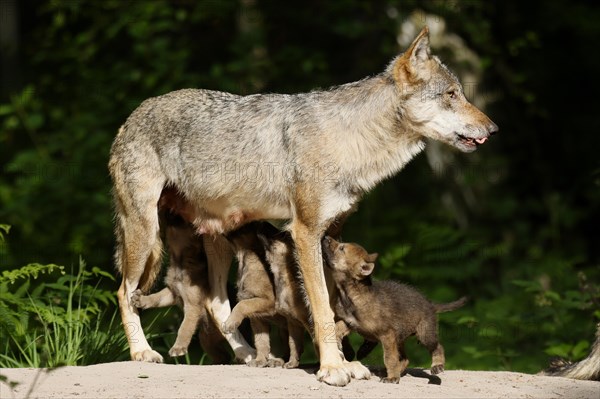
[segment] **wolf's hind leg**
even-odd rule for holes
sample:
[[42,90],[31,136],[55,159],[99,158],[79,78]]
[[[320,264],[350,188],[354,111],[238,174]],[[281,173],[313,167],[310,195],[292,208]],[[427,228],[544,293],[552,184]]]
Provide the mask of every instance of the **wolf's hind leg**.
[[[117,209],[117,243],[116,262],[123,275],[123,279],[117,294],[123,324],[130,347],[130,353],[133,360],[153,362],[162,362],[162,356],[151,348],[145,337],[137,308],[132,301],[133,292],[140,288],[144,291],[150,288],[160,269],[160,264],[162,253],[162,244],[159,233],[159,224],[156,206],[162,187],[162,181],[146,182],[145,190],[139,187],[134,187],[127,190],[115,182],[115,193]],[[133,192],[134,196],[127,196]],[[149,189],[148,186],[156,189]]]

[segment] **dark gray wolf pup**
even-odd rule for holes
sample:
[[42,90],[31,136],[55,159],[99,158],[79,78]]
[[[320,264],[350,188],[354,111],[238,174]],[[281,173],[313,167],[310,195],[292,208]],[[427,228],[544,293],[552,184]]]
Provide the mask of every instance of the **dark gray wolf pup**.
[[338,341],[352,330],[359,333],[369,340],[382,342],[384,352],[384,361],[388,375],[381,382],[397,383],[409,362],[404,350],[404,341],[413,334],[429,350],[432,356],[431,372],[436,375],[444,370],[445,361],[444,350],[438,339],[437,313],[454,310],[464,305],[468,299],[464,298],[445,304],[436,304],[431,302],[422,294],[412,287],[392,281],[372,281],[371,274],[378,254],[370,254],[363,248],[356,244],[338,242],[327,236],[323,239],[323,248],[326,265],[331,268],[333,279],[336,284],[338,295],[335,310],[336,315],[340,320],[337,325]]

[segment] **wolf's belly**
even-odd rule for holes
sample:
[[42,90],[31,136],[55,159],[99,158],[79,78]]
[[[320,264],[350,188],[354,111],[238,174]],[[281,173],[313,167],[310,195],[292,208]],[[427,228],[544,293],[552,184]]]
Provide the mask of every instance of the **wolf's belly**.
[[235,196],[213,200],[206,200],[199,203],[194,203],[186,198],[174,188],[165,188],[158,203],[159,209],[167,209],[174,213],[179,215],[185,220],[195,226],[198,234],[221,234],[226,233],[254,220],[275,219],[288,219],[292,217],[291,205],[280,199]]

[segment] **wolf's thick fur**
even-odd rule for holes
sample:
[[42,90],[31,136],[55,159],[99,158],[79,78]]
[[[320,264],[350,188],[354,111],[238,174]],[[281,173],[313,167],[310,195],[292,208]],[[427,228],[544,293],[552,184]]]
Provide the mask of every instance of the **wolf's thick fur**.
[[[315,327],[315,338],[320,350],[320,368],[317,378],[333,385],[347,385],[352,373],[344,364],[335,340],[328,339],[334,320],[323,272],[320,242],[322,235],[337,218],[350,212],[362,195],[384,179],[396,173],[424,148],[424,137],[443,141],[464,151],[472,151],[498,129],[491,120],[466,100],[460,82],[438,59],[430,54],[428,32],[425,27],[406,52],[394,59],[385,71],[375,76],[327,90],[293,95],[264,94],[244,96],[205,90],[181,90],[147,100],[134,111],[121,128],[112,146],[109,167],[114,185],[117,247],[115,260],[124,278],[117,294],[133,360],[162,361],[161,355],[152,350],[144,336],[137,310],[131,303],[131,295],[137,289],[148,290],[159,269],[161,248],[157,204],[165,188],[173,188],[183,198],[176,211],[196,226],[198,232],[206,237],[210,284],[213,291],[213,314],[219,325],[228,318],[230,311],[225,285],[232,254],[222,234],[254,219],[288,219]],[[238,332],[225,335],[239,359],[249,360],[253,352]]]
[[546,375],[557,376],[582,380],[591,380],[600,381],[600,323],[597,323],[596,338],[589,354],[586,358],[578,362],[574,363],[561,359],[556,359],[551,363],[549,368],[540,374]]
[[454,310],[465,304],[466,298],[445,304],[435,304],[426,299],[420,292],[409,286],[392,281],[372,281],[370,276],[373,270],[377,254],[370,254],[357,244],[340,243],[328,236],[323,239],[323,248],[326,265],[330,267],[337,288],[338,298],[335,307],[336,316],[341,319],[337,325],[338,341],[352,330],[358,332],[370,341],[381,341],[384,351],[384,361],[387,371],[387,377],[383,378],[382,382],[397,383],[409,363],[404,350],[404,342],[409,336],[416,335],[418,339],[432,354],[431,373],[437,374],[443,371],[445,362],[444,351],[438,339],[437,322],[437,313]]
[[140,309],[145,309],[170,306],[177,304],[183,308],[184,318],[180,326],[175,343],[169,351],[169,355],[173,357],[185,355],[194,333],[198,328],[201,346],[212,359],[214,363],[227,363],[229,359],[228,352],[221,347],[221,342],[225,340],[211,315],[210,304],[211,295],[208,285],[208,267],[202,237],[196,235],[193,227],[179,217],[168,212],[161,212],[170,261],[165,281],[167,286],[159,292],[149,295],[143,295],[141,290],[134,291],[131,299],[134,306]]

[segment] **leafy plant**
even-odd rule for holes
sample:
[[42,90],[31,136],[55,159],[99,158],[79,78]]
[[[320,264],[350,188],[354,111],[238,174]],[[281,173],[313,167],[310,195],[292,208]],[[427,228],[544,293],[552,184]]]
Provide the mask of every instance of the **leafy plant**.
[[[64,267],[52,264],[46,265],[34,263],[13,270],[3,271],[0,277],[0,333],[5,338],[0,349],[0,367],[56,367],[62,365],[73,365],[90,364],[100,359],[113,360],[127,348],[122,329],[114,323],[114,307],[116,303],[114,292],[99,287],[101,278],[113,279],[111,275],[95,267],[89,271],[81,258],[77,269],[67,273]],[[103,323],[102,316],[112,310],[113,315],[107,324]]]

